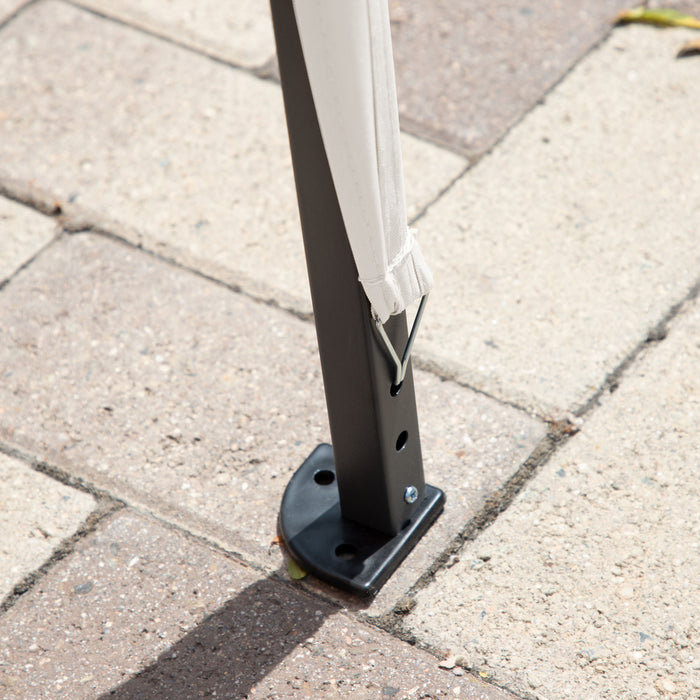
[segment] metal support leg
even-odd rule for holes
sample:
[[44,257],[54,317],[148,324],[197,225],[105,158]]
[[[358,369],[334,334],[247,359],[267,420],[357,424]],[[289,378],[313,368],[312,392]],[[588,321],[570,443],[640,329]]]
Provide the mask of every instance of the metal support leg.
[[[392,385],[392,366],[373,325],[368,302],[361,287],[342,218],[315,111],[291,0],[271,0],[271,5],[299,207],[333,447],[320,445],[289,482],[281,507],[279,527],[292,554],[306,570],[341,587],[363,593],[375,593],[441,512],[445,496],[440,490],[425,484],[411,366],[399,388]],[[391,318],[384,328],[395,348],[404,348],[408,335],[404,314]]]

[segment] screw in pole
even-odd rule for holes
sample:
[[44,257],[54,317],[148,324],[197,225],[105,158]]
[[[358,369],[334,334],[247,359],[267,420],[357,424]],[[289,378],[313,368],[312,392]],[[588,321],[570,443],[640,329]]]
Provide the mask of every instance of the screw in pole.
[[409,485],[411,486],[406,487],[404,494],[404,499],[407,504],[412,504],[416,502],[418,498],[418,491],[415,486]]

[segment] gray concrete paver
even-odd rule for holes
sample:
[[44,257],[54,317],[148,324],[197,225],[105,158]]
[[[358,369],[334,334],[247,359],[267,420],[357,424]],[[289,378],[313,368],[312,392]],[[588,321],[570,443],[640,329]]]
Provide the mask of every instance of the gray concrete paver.
[[700,85],[695,64],[673,58],[680,43],[695,36],[692,32],[631,26],[619,29],[587,58],[475,168],[471,169],[418,223],[426,256],[438,281],[417,345],[417,351],[470,384],[546,414],[583,405],[614,368],[639,344],[673,304],[681,300],[700,275],[700,134],[694,116],[700,109]]
[[267,62],[276,53],[268,2],[248,2],[244,0],[222,3],[215,0],[171,0],[166,3],[154,0],[80,0],[79,4],[162,36],[166,36],[178,42],[242,66],[257,67]]
[[73,535],[93,509],[95,502],[91,496],[66,486],[44,475],[40,474],[13,458],[0,453],[0,600],[4,599],[23,578],[40,567],[64,539]]
[[[8,175],[21,181],[33,180],[65,202],[97,212],[108,227],[136,242],[241,285],[254,294],[309,312],[311,307],[280,86],[56,1],[43,2],[28,9],[0,34],[0,72],[10,77],[0,85],[0,102],[8,116],[0,124],[0,159]],[[403,137],[408,211],[413,217],[464,169],[465,159],[409,136]]]
[[[0,389],[0,438],[163,517],[176,521],[273,570],[282,564],[278,550],[272,547],[280,499],[289,477],[318,443],[329,440],[322,384],[313,327],[287,313],[249,300],[194,274],[169,265],[131,247],[86,233],[62,238],[0,293],[0,362],[12,372]],[[447,492],[447,510],[377,602],[376,612],[392,605],[484,503],[485,499],[519,467],[546,433],[543,425],[527,415],[424,372],[415,372],[427,479]]]
[[640,700],[662,696],[688,698],[700,696],[700,591],[700,490],[697,477],[700,440],[696,422],[700,411],[700,305],[696,299],[673,324],[667,339],[650,349],[588,421],[584,429],[565,446],[488,530],[466,546],[457,565],[441,573],[420,595],[409,625],[420,639],[452,646],[472,666],[514,691],[540,698],[614,698],[618,700]]
[[173,697],[268,698],[329,697],[373,698],[460,697],[476,700],[507,700],[512,697],[470,676],[458,676],[439,668],[437,659],[292,588],[258,573],[156,522],[126,510],[102,522],[96,532],[80,542],[71,556],[60,562],[0,619],[0,688],[5,699],[50,698],[55,699]]
[[35,254],[39,249],[51,241],[54,235],[55,224],[52,220],[39,214],[32,210],[13,201],[0,197],[0,285],[4,281]]
[[516,2],[512,0],[482,0],[468,3],[443,0],[400,0],[391,3],[400,110],[404,125],[474,156],[484,153],[567,72],[569,68],[606,34],[617,11],[631,5],[627,0]]

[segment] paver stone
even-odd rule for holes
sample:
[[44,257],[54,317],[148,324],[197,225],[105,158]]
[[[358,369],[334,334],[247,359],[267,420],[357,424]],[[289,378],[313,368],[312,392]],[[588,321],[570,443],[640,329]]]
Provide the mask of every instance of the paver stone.
[[609,698],[639,700],[661,696],[688,698],[700,696],[700,658],[697,652],[700,629],[700,486],[697,479],[700,444],[697,422],[700,411],[700,305],[696,299],[674,322],[666,340],[650,347],[589,419],[583,430],[564,446],[494,524],[461,551],[459,563],[441,573],[420,595],[408,625],[421,641],[451,646],[455,654],[463,653],[467,665],[517,693],[540,698]]

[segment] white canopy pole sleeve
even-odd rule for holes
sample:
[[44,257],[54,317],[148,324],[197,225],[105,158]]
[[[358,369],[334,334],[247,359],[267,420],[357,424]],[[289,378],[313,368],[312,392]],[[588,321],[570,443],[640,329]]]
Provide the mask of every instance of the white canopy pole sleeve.
[[374,312],[384,323],[390,315],[401,313],[410,303],[430,292],[433,283],[432,275],[421,253],[413,230],[408,230],[403,179],[398,112],[387,0],[292,0],[314,102],[334,184],[360,280]]

